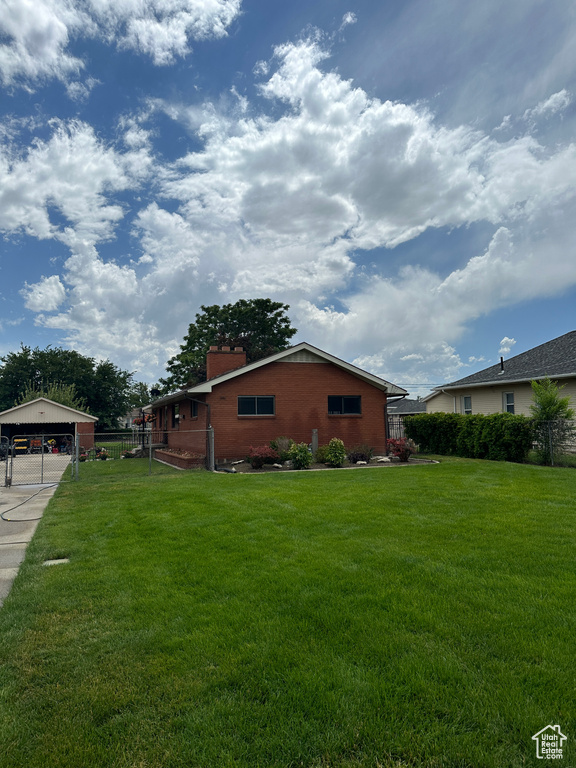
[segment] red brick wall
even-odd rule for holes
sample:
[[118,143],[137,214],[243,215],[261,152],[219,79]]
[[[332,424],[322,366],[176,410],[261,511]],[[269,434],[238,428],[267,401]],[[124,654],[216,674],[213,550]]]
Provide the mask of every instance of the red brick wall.
[[88,450],[94,446],[94,433],[95,423],[91,422],[77,422],[77,434],[79,445]]
[[[318,445],[326,444],[333,436],[342,439],[348,448],[361,444],[368,444],[377,452],[385,452],[385,412],[386,394],[342,369],[329,363],[303,363],[275,362],[214,386],[213,392],[204,396],[211,409],[211,420],[215,435],[215,460],[243,458],[251,445],[262,445],[279,436],[287,436],[298,442],[312,443],[312,429],[318,429]],[[206,435],[204,431],[207,425],[205,407],[198,404],[198,417],[190,418],[190,404],[183,400],[180,405],[180,419],[177,428],[171,429],[170,406],[168,410],[168,426],[163,431],[167,434],[169,447],[180,448],[200,453],[205,451]],[[275,395],[275,416],[237,416],[237,396]],[[327,395],[360,395],[362,399],[362,415],[328,415]]]
[[[318,429],[319,446],[325,444],[333,437],[341,438],[347,447],[367,442],[378,452],[385,451],[385,431],[384,412],[386,394],[331,363],[303,363],[275,362],[216,386],[208,397],[212,412],[212,422],[215,432],[215,458],[242,458],[251,445],[260,445],[280,436],[290,437],[299,442],[312,442],[312,429]],[[237,396],[274,395],[276,416],[237,416]],[[328,416],[327,395],[360,395],[362,399],[362,416]]]

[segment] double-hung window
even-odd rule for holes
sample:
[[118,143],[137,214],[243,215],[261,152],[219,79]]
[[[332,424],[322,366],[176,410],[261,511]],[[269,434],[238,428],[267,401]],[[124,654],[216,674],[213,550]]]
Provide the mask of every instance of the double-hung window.
[[514,392],[503,392],[503,411],[509,413],[514,414]]
[[328,396],[328,415],[361,415],[361,396],[336,396]]
[[463,396],[461,399],[461,405],[462,413],[468,415],[472,414],[472,400],[471,396]]
[[268,415],[275,415],[275,396],[238,396],[238,416],[250,416],[255,415],[259,416]]

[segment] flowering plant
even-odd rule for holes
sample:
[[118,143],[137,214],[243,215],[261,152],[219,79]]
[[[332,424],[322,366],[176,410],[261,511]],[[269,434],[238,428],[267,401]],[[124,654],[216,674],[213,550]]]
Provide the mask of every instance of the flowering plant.
[[401,462],[407,462],[410,456],[414,451],[414,444],[409,440],[405,438],[398,439],[387,439],[387,446],[388,450],[393,456],[398,457]]
[[156,419],[156,414],[150,414],[146,413],[143,417],[138,417],[133,420],[133,425],[140,426],[143,424],[153,423]]

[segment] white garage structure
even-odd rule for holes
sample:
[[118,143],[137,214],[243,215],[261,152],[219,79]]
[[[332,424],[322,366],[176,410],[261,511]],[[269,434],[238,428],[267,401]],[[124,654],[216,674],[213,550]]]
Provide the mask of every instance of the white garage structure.
[[[60,476],[76,451],[76,445],[86,450],[94,445],[94,429],[98,418],[45,398],[39,398],[0,413],[0,459],[6,459],[5,483],[20,484],[28,482],[40,483],[49,482],[54,478],[47,479],[53,473],[47,471],[53,467],[56,474]],[[63,447],[66,453],[59,453]]]

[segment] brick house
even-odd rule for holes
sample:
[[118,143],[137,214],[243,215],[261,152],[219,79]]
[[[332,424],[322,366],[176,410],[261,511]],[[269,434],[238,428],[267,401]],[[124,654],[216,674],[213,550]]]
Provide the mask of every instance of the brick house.
[[277,437],[286,436],[298,442],[325,444],[333,437],[341,438],[347,447],[367,443],[378,452],[384,452],[386,447],[386,410],[388,397],[405,397],[405,390],[304,342],[288,349],[247,365],[243,348],[211,347],[207,354],[207,381],[154,401],[147,409],[156,415],[154,429],[163,435],[163,441],[168,447],[205,453],[206,429],[210,424],[214,430],[214,454],[217,462],[243,458],[251,446],[262,445]]

